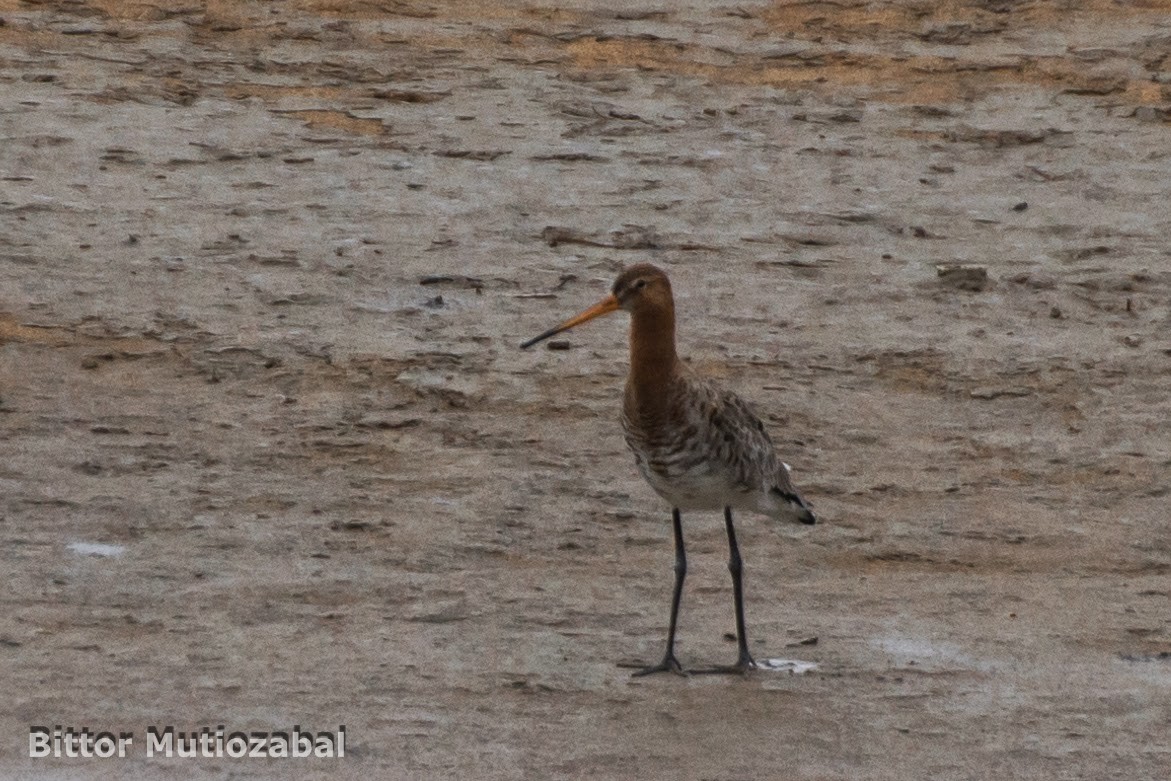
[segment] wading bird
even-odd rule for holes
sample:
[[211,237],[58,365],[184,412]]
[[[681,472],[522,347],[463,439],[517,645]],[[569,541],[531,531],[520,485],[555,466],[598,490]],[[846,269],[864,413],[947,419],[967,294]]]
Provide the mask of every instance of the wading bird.
[[733,523],[732,509],[756,512],[781,521],[815,524],[816,516],[790,483],[789,468],[778,457],[765,427],[741,398],[694,375],[676,356],[674,298],[667,275],[654,265],[638,264],[624,270],[614,282],[610,294],[593,306],[521,345],[522,350],[589,320],[620,310],[630,312],[630,367],[625,390],[622,420],[625,437],[643,477],[671,506],[675,548],[675,577],[666,649],[661,662],[633,673],[684,672],[674,652],[677,617],[687,568],[681,516],[683,510],[723,510],[729,546],[739,656],[736,664],[706,669],[697,672],[746,672],[756,666],[747,644],[743,603],[742,562]]

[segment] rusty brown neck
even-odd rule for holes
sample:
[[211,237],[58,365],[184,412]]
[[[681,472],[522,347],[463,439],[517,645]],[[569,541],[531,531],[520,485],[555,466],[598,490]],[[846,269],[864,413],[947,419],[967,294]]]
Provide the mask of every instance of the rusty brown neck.
[[678,361],[675,344],[675,321],[673,304],[662,307],[639,309],[632,313],[630,336],[630,374],[628,382],[638,401],[642,408],[666,401],[666,390],[677,369]]

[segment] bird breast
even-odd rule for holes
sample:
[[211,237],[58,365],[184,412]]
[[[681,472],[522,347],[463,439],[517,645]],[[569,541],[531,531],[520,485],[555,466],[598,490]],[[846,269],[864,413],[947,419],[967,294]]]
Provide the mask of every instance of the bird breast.
[[663,388],[655,399],[640,398],[638,390],[628,387],[622,422],[627,443],[634,455],[641,474],[658,494],[680,509],[718,509],[728,506],[756,509],[759,493],[770,488],[768,474],[779,468],[771,442],[760,423],[739,398],[692,378],[680,378]]

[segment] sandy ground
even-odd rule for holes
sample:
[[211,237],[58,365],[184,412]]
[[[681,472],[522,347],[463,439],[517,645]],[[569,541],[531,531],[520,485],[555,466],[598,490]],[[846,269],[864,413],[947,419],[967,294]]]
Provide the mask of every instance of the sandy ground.
[[[1171,452],[1171,2],[1137,1],[494,3],[325,0],[262,2],[0,0],[0,549],[5,575],[0,627],[0,775],[66,778],[376,777],[392,779],[1159,779],[1171,776],[1171,540],[1168,529]],[[568,350],[517,351],[517,343],[596,300],[622,265],[641,260],[668,268],[677,291],[682,354],[754,403],[825,523],[807,530],[741,517],[751,642],[755,655],[817,662],[811,674],[631,679],[622,664],[657,659],[665,636],[672,558],[667,510],[636,475],[616,421],[626,357],[622,317],[571,332]],[[29,725],[59,724],[144,733],[149,724],[274,731],[348,728],[345,760],[27,759]],[[733,619],[721,518],[699,513],[685,518],[692,557],[678,649],[685,666],[731,661]],[[984,266],[988,280],[966,285],[936,269],[955,262]]]

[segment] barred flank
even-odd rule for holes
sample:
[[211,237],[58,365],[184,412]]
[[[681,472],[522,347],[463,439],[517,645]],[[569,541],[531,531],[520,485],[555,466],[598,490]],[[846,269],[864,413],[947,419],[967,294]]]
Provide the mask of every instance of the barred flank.
[[764,426],[744,401],[731,392],[720,390],[681,369],[666,387],[665,398],[638,399],[633,388],[628,387],[622,421],[627,443],[640,463],[665,480],[681,477],[707,464],[709,471],[726,474],[733,488],[740,491],[767,491],[776,488],[791,493],[788,478],[775,453],[773,444]]

